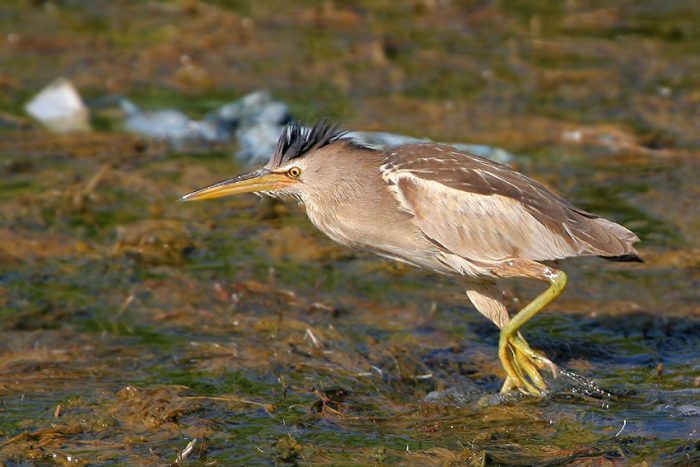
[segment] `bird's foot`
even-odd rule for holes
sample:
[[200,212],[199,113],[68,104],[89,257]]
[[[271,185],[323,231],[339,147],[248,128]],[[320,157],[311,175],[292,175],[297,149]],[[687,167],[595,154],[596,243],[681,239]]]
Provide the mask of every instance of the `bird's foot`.
[[550,360],[542,354],[534,351],[520,335],[510,335],[502,333],[499,343],[499,356],[506,372],[507,376],[500,392],[503,394],[515,389],[527,395],[540,396],[546,389],[546,385],[539,370],[549,369],[555,378],[557,374],[557,366]]

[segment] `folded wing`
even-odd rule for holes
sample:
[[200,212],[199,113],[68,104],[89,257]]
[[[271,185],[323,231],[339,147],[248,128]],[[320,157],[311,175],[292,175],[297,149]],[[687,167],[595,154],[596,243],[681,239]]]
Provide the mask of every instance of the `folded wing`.
[[401,146],[389,154],[381,167],[382,175],[404,210],[412,214],[418,226],[427,238],[442,249],[471,260],[489,262],[512,258],[547,260],[572,256],[594,255],[613,257],[636,255],[632,244],[639,240],[635,234],[624,227],[580,209],[550,191],[540,184],[503,165],[441,145],[427,144]]

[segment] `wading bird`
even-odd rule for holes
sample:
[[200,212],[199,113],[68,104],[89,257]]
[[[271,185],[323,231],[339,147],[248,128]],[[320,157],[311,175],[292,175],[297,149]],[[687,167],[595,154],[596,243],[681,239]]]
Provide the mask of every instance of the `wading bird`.
[[[632,245],[639,238],[627,228],[578,208],[535,181],[503,165],[439,144],[408,144],[383,151],[362,146],[349,139],[345,132],[322,121],[307,129],[294,122],[285,129],[268,164],[259,170],[214,184],[183,196],[183,200],[202,200],[243,193],[254,192],[282,198],[291,197],[302,202],[312,223],[332,239],[343,245],[441,273],[464,277],[468,297],[479,311],[500,328],[498,354],[507,375],[501,393],[516,389],[526,394],[539,395],[547,388],[540,372],[548,367],[556,376],[556,366],[542,354],[531,349],[519,332],[522,326],[562,292],[567,282],[567,274],[541,262],[574,256],[599,256],[620,261],[641,261]],[[550,287],[510,319],[497,283],[497,279],[518,277],[546,281]]]

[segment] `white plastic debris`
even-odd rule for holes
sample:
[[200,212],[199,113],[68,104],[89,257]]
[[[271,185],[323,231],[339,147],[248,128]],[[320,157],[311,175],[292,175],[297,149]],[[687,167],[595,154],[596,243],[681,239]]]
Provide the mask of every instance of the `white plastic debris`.
[[577,143],[582,141],[583,137],[583,134],[581,130],[567,130],[562,133],[562,137],[564,141]]
[[58,133],[64,133],[90,130],[89,119],[89,111],[85,106],[78,92],[71,82],[64,78],[57,78],[42,90],[29,102],[25,106],[25,111],[32,117],[41,123],[49,130]]

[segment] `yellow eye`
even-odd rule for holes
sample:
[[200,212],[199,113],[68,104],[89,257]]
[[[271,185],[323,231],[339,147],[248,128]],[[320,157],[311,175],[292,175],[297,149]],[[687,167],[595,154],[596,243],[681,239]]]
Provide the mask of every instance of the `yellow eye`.
[[299,177],[301,173],[301,169],[297,167],[293,167],[288,170],[288,175],[294,178],[295,178]]

